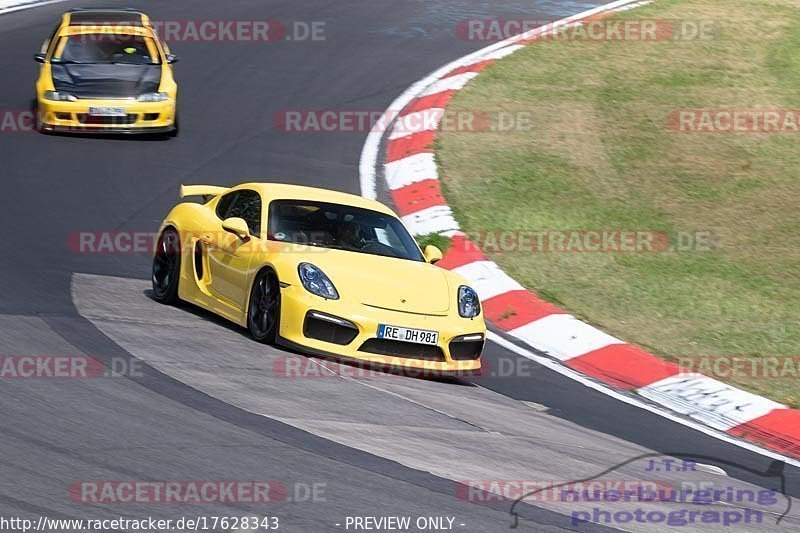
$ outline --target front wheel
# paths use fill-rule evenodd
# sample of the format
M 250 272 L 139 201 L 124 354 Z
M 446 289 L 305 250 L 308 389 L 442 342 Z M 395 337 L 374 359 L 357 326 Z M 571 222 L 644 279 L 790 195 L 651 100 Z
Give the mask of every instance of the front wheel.
M 253 338 L 260 342 L 273 344 L 277 339 L 278 328 L 280 317 L 280 288 L 277 276 L 273 270 L 265 269 L 258 273 L 254 281 L 249 301 L 247 326 Z
M 173 137 L 174 138 L 179 136 L 180 131 L 179 118 L 176 112 L 175 117 L 174 123 L 173 125 L 173 129 L 168 133 L 169 137 Z
M 44 128 L 44 124 L 42 118 L 42 116 L 39 110 L 38 99 L 34 98 L 32 105 L 33 105 L 33 126 L 36 132 L 41 133 L 48 133 Z
M 180 239 L 177 231 L 173 228 L 168 228 L 163 231 L 158 240 L 153 262 L 152 273 L 152 280 L 153 292 L 155 300 L 164 304 L 172 304 L 178 302 L 178 295 L 181 259 L 180 248 Z

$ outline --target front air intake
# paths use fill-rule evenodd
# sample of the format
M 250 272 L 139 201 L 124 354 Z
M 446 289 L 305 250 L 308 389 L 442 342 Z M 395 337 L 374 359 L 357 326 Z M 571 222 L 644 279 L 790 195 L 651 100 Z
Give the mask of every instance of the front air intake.
M 335 316 L 329 315 L 315 311 L 309 311 L 306 315 L 303 326 L 303 333 L 305 337 L 340 345 L 346 345 L 353 341 L 358 334 L 358 329 L 353 323 Z

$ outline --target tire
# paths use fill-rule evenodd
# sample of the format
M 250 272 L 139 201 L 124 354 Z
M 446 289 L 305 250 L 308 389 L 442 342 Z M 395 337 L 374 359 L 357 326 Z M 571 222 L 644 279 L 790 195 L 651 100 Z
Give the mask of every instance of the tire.
M 152 276 L 153 295 L 155 300 L 163 304 L 175 304 L 179 299 L 178 294 L 180 277 L 181 259 L 179 233 L 171 227 L 164 230 L 159 237 L 153 261 Z
M 277 341 L 280 319 L 280 287 L 277 276 L 272 269 L 264 269 L 258 273 L 254 280 L 250 295 L 247 316 L 247 325 L 252 337 L 259 342 L 273 344 Z
M 168 136 L 174 138 L 179 136 L 180 129 L 179 120 L 177 113 L 176 114 L 174 124 L 174 129 L 168 133 Z
M 34 114 L 33 120 L 35 131 L 39 133 L 48 133 L 43 129 L 43 125 L 40 114 L 39 115 L 38 99 L 34 98 L 32 105 L 33 114 Z

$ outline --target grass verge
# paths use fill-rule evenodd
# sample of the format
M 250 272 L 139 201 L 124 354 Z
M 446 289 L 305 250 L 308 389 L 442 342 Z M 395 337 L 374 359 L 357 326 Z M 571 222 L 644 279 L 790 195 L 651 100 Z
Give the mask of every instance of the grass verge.
M 713 38 L 645 42 L 554 39 L 537 42 L 489 67 L 452 100 L 451 112 L 532 112 L 534 127 L 474 132 L 441 131 L 436 142 L 445 193 L 463 228 L 470 231 L 515 230 L 653 230 L 666 232 L 674 246 L 679 239 L 687 250 L 646 253 L 593 252 L 527 253 L 490 247 L 485 250 L 504 270 L 528 288 L 604 330 L 667 359 L 735 357 L 800 356 L 800 132 L 762 133 L 677 133 L 666 124 L 680 109 L 800 110 L 800 4 L 795 0 L 664 0 L 611 18 L 712 21 Z M 796 407 L 800 394 L 800 378 L 790 373 L 776 380 L 765 370 L 760 378 L 713 376 Z M 710 247 L 689 245 L 689 240 L 710 234 Z

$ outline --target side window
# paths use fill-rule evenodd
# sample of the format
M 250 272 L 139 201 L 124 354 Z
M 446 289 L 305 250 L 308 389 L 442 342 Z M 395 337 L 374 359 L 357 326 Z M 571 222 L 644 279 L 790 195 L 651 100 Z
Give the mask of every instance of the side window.
M 218 203 L 216 212 L 218 217 L 222 220 L 233 217 L 238 217 L 245 220 L 252 235 L 260 238 L 261 232 L 261 215 L 262 211 L 261 198 L 258 192 L 251 190 L 238 190 L 223 196 Z
M 260 193 L 250 190 L 241 190 L 239 195 L 236 199 L 227 217 L 239 217 L 245 220 L 252 235 L 261 237 L 261 214 L 262 210 Z
M 61 23 L 59 22 L 54 29 L 48 39 L 44 41 L 41 48 L 40 53 L 47 54 L 50 46 L 53 42 L 60 27 L 61 27 Z
M 155 31 L 155 29 L 154 28 L 154 33 L 156 42 L 160 45 L 162 50 L 165 55 L 171 53 L 167 42 L 160 37 Z
M 232 205 L 234 201 L 239 195 L 239 191 L 234 191 L 223 196 L 219 201 L 217 205 L 216 212 L 217 217 L 221 220 L 225 220 L 226 218 L 230 218 L 231 215 L 228 214 Z

